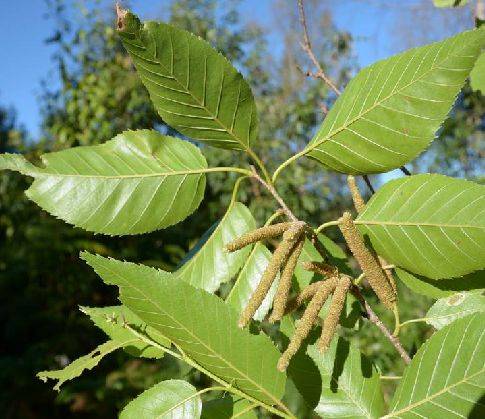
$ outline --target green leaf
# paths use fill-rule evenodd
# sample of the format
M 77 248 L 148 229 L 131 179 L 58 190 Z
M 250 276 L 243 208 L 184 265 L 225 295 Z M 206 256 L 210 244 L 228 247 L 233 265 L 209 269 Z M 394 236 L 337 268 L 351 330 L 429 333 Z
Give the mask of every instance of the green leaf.
M 322 386 L 320 399 L 315 409 L 316 413 L 327 418 L 349 417 L 356 418 L 377 418 L 382 416 L 385 405 L 381 388 L 379 375 L 374 365 L 356 348 L 344 339 L 340 338 L 333 340 L 330 348 L 322 355 L 316 345 L 309 346 L 307 352 L 316 364 L 321 374 Z
M 88 354 L 81 357 L 75 360 L 64 368 L 64 369 L 52 371 L 44 371 L 37 374 L 38 377 L 45 382 L 49 379 L 59 380 L 53 389 L 60 390 L 61 385 L 65 382 L 81 375 L 85 370 L 94 368 L 101 360 L 104 356 L 120 348 L 133 345 L 138 339 L 130 337 L 129 339 L 121 340 L 110 340 L 100 345 L 94 350 Z
M 461 292 L 448 297 L 437 300 L 433 306 L 429 310 L 426 315 L 426 322 L 430 324 L 437 329 L 440 329 L 459 318 L 463 317 L 476 312 L 481 312 L 485 311 L 485 297 L 482 291 L 477 291 L 473 292 Z
M 33 176 L 39 173 L 40 169 L 33 165 L 25 159 L 22 155 L 18 154 L 11 154 L 8 153 L 4 154 L 0 154 L 0 170 L 9 170 L 16 171 L 28 176 Z
M 159 383 L 145 391 L 136 398 L 126 405 L 120 415 L 120 419 L 155 419 L 190 418 L 200 418 L 202 407 L 202 403 L 196 389 L 190 384 L 185 381 L 179 380 L 167 380 Z
M 148 267 L 83 253 L 82 257 L 101 277 L 106 283 L 120 286 L 120 300 L 148 325 L 158 330 L 178 346 L 193 360 L 216 376 L 252 397 L 269 404 L 279 404 L 284 391 L 285 375 L 277 370 L 276 366 L 280 354 L 267 337 L 262 335 L 252 335 L 246 330 L 237 328 L 238 313 L 217 297 L 203 290 L 195 288 L 183 281 L 179 281 L 171 274 Z
M 468 0 L 433 0 L 433 2 L 435 6 L 440 8 L 449 7 L 459 7 L 463 6 L 467 4 Z
M 261 243 L 257 243 L 254 247 L 249 255 L 245 260 L 244 264 L 231 291 L 226 299 L 226 303 L 230 305 L 240 314 L 246 306 L 251 296 L 256 289 L 267 266 L 272 256 L 271 252 Z M 255 320 L 262 321 L 270 310 L 277 286 L 277 279 L 271 287 L 267 295 L 253 317 Z
M 116 235 L 143 233 L 167 227 L 184 219 L 198 207 L 203 197 L 207 164 L 205 158 L 193 144 L 173 137 L 165 136 L 153 130 L 126 131 L 102 145 L 79 147 L 43 155 L 42 159 L 46 167 L 32 169 L 25 162 L 8 160 L 6 165 L 33 176 L 35 180 L 27 192 L 28 197 L 48 212 L 76 226 L 95 232 Z M 5 163 L 5 156 L 0 156 L 1 160 Z
M 482 208 L 485 198 L 485 186 L 461 179 L 455 179 L 440 175 L 422 174 L 394 180 L 384 185 L 369 201 L 365 210 L 356 218 L 356 223 L 363 234 L 369 238 L 376 251 L 388 261 L 413 273 L 433 279 L 456 277 L 484 268 L 485 260 L 483 253 L 485 246 L 485 213 Z
M 137 357 L 156 358 L 160 358 L 164 356 L 165 352 L 159 348 L 149 345 L 137 336 L 130 328 L 145 336 L 159 344 L 166 347 L 170 347 L 170 341 L 156 330 L 142 322 L 138 316 L 125 307 L 121 306 L 113 306 L 111 307 L 102 307 L 98 308 L 90 307 L 82 307 L 81 311 L 89 316 L 96 326 L 105 332 L 112 340 L 123 341 L 133 339 L 137 339 L 129 346 L 123 348 L 130 354 Z M 128 329 L 125 325 L 129 325 Z
M 481 95 L 485 95 L 485 53 L 482 53 L 477 60 L 473 69 L 470 74 L 470 84 L 473 90 L 481 91 Z
M 182 261 L 182 266 L 174 273 L 175 277 L 181 279 L 198 288 L 202 288 L 209 292 L 214 292 L 219 288 L 220 284 L 228 281 L 234 277 L 244 263 L 251 249 L 249 246 L 236 252 L 230 253 L 225 250 L 224 246 L 241 235 L 254 229 L 256 224 L 254 219 L 248 208 L 243 203 L 235 202 L 230 207 L 220 222 L 211 227 Z
M 397 268 L 395 271 L 399 279 L 409 288 L 416 293 L 437 299 L 453 295 L 455 292 L 460 291 L 472 290 L 485 288 L 485 271 L 483 270 L 471 273 L 462 277 L 446 279 L 435 280 L 424 277 L 425 276 L 414 275 L 404 270 Z
M 459 319 L 435 333 L 426 343 L 422 345 L 405 371 L 402 379 L 391 403 L 391 412 L 384 418 L 395 417 L 403 419 L 421 417 L 429 418 L 440 417 L 446 418 L 457 417 L 484 417 L 484 406 L 481 401 L 485 390 L 485 370 L 484 366 L 485 348 L 483 341 L 485 317 L 484 312 L 475 314 Z
M 325 166 L 338 172 L 354 174 L 381 173 L 397 168 L 411 160 L 426 149 L 449 112 L 485 41 L 484 31 L 472 30 L 433 44 L 410 50 L 374 64 L 362 70 L 348 85 L 326 117 L 320 129 L 310 143 L 302 153 L 314 158 Z
M 131 57 L 140 76 L 150 95 L 155 107 L 165 122 L 187 136 L 220 148 L 248 150 L 257 133 L 257 114 L 252 92 L 240 73 L 219 53 L 212 48 L 209 43 L 184 30 L 163 23 L 149 22 L 142 25 L 136 16 L 128 12 L 124 19 L 125 26 L 119 31 L 124 45 Z

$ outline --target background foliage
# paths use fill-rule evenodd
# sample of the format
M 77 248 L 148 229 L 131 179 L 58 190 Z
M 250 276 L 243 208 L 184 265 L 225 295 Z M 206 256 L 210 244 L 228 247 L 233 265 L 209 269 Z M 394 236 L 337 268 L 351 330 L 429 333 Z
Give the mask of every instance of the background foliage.
M 63 366 L 102 342 L 103 337 L 78 310 L 78 305 L 116 305 L 115 291 L 101 283 L 87 266 L 79 261 L 78 254 L 82 250 L 173 270 L 209 226 L 222 215 L 229 202 L 233 182 L 223 182 L 224 174 L 209 176 L 203 204 L 191 217 L 174 227 L 146 235 L 112 239 L 73 228 L 47 215 L 23 196 L 28 180 L 11 173 L 0 177 L 0 314 L 5 321 L 1 329 L 0 365 L 3 391 L 0 397 L 0 409 L 9 418 L 111 417 L 135 395 L 162 379 L 187 378 L 195 385 L 204 385 L 204 378 L 168 356 L 160 361 L 133 359 L 121 351 L 101 362 L 100 367 L 65 385 L 58 395 L 33 377 L 37 371 Z M 77 21 L 68 16 L 65 10 L 73 5 L 60 0 L 49 2 L 49 9 L 59 28 L 49 41 L 57 46 L 54 59 L 61 88 L 54 90 L 45 87 L 41 100 L 43 113 L 43 136 L 32 142 L 15 119 L 15 111 L 0 108 L 0 152 L 23 152 L 33 159 L 43 152 L 76 146 L 100 144 L 124 130 L 153 127 L 174 134 L 156 114 L 113 29 L 113 18 L 95 7 L 81 8 Z M 280 2 L 285 44 L 278 61 L 271 54 L 262 28 L 254 24 L 243 24 L 234 3 L 211 0 L 176 0 L 170 7 L 170 22 L 205 38 L 224 53 L 242 71 L 254 91 L 261 120 L 258 152 L 270 166 L 304 146 L 322 119 L 322 105 L 328 106 L 336 99 L 319 81 L 304 78 L 296 66 L 307 67 L 304 55 L 299 49 L 294 6 Z M 479 161 L 483 156 L 485 98 L 467 87 L 460 96 L 455 108 L 429 153 L 416 162 L 415 171 L 438 171 L 449 175 L 476 178 L 481 175 Z M 329 220 L 349 204 L 342 176 L 325 172 L 308 158 L 281 175 L 281 193 L 298 216 L 318 225 L 322 212 Z M 331 15 L 322 13 L 323 18 L 311 23 L 320 35 L 314 49 L 339 85 L 345 85 L 354 69 L 351 35 L 336 29 Z M 379 338 L 376 329 L 366 324 L 355 343 L 385 372 L 398 373 L 401 365 L 390 345 Z M 404 319 L 422 316 L 433 301 L 411 295 L 406 287 L 400 287 Z M 252 187 L 256 199 L 241 198 L 260 221 L 274 209 L 272 201 L 255 183 Z M 412 325 L 402 336 L 403 345 L 415 352 L 431 329 L 423 325 Z M 239 164 L 241 155 L 204 147 L 204 154 L 211 166 Z M 305 408 L 291 387 L 285 398 L 305 416 Z

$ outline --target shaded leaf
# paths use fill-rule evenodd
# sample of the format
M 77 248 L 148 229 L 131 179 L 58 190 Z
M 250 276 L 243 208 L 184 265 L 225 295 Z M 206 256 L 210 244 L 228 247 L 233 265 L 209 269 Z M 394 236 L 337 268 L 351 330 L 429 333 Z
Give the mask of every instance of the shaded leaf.
M 485 369 L 484 365 L 485 351 L 485 345 L 483 341 L 485 317 L 485 313 L 476 313 L 464 318 L 459 319 L 435 333 L 427 342 L 422 345 L 405 371 L 402 379 L 391 403 L 391 411 L 386 417 L 412 418 L 421 417 L 441 417 L 445 418 L 454 417 L 484 417 L 485 411 L 485 406 L 479 403 L 483 396 L 485 388 Z
M 411 160 L 427 148 L 447 115 L 485 42 L 484 32 L 480 30 L 464 32 L 440 42 L 413 49 L 378 62 L 362 70 L 347 86 L 326 117 L 320 129 L 303 152 L 329 168 L 339 172 L 354 174 L 381 173 L 397 168 Z
M 469 315 L 476 312 L 481 312 L 485 311 L 485 297 L 482 291 L 476 291 L 474 292 L 465 292 L 457 293 L 451 296 L 437 300 L 433 306 L 428 311 L 426 315 L 426 322 L 430 324 L 437 329 L 440 329 L 459 318 Z
M 175 277 L 183 280 L 198 288 L 202 288 L 209 292 L 214 292 L 219 288 L 220 284 L 228 281 L 235 276 L 245 261 L 251 249 L 250 246 L 232 253 L 226 251 L 224 246 L 241 235 L 255 228 L 255 221 L 248 208 L 243 203 L 235 202 L 230 207 L 222 219 L 208 230 L 183 260 L 180 268 L 174 273 Z
M 63 383 L 79 376 L 87 369 L 92 369 L 99 363 L 104 356 L 120 348 L 133 345 L 138 340 L 131 338 L 126 340 L 110 340 L 100 345 L 94 350 L 88 354 L 81 357 L 75 360 L 61 370 L 49 371 L 44 371 L 37 374 L 38 377 L 45 382 L 49 379 L 59 380 L 54 387 L 55 390 L 60 390 L 60 388 Z
M 434 280 L 424 277 L 425 276 L 414 275 L 404 270 L 397 268 L 395 271 L 399 279 L 408 287 L 416 293 L 437 299 L 453 295 L 456 291 L 462 291 L 478 289 L 485 289 L 485 272 L 483 270 L 471 273 L 462 277 L 447 279 Z
M 166 347 L 170 347 L 170 341 L 153 328 L 148 326 L 137 316 L 127 308 L 122 306 L 113 306 L 111 307 L 82 307 L 81 311 L 89 316 L 96 326 L 105 332 L 111 339 L 120 341 L 122 340 L 137 339 L 129 346 L 125 346 L 124 349 L 133 356 L 151 358 L 160 358 L 164 356 L 164 351 L 148 344 L 141 339 L 129 329 L 123 325 L 127 324 L 132 329 L 139 333 L 146 336 L 157 343 Z
M 323 417 L 336 418 L 341 417 L 364 418 L 377 418 L 382 416 L 385 406 L 381 388 L 379 375 L 374 365 L 356 348 L 343 339 L 344 338 L 334 339 L 329 349 L 322 355 L 316 345 L 309 346 L 307 352 L 316 364 L 321 374 L 322 388 L 320 399 L 314 411 Z
M 363 234 L 368 236 L 377 252 L 388 261 L 413 273 L 433 279 L 449 278 L 466 274 L 485 267 L 483 252 L 485 248 L 485 213 L 482 208 L 485 198 L 485 186 L 469 181 L 438 175 L 422 174 L 390 181 L 377 191 L 369 201 L 365 209 L 357 218 L 355 222 Z
M 44 168 L 37 168 L 29 173 L 36 178 L 27 192 L 28 197 L 48 212 L 76 226 L 95 232 L 116 235 L 143 233 L 167 227 L 184 219 L 198 207 L 203 197 L 205 181 L 206 160 L 193 144 L 173 137 L 165 136 L 153 130 L 124 131 L 103 145 L 79 147 L 43 155 Z M 14 161 L 10 157 L 8 168 L 28 173 L 31 167 L 24 162 Z M 5 156 L 0 156 L 0 160 L 5 166 Z
M 192 418 L 196 419 L 201 417 L 202 403 L 196 389 L 190 384 L 185 381 L 179 380 L 167 380 L 159 383 L 140 394 L 139 396 L 126 405 L 120 415 L 120 419 L 130 419 L 134 418 L 141 419 L 153 419 Z
M 177 345 L 193 360 L 234 387 L 255 398 L 266 403 L 279 404 L 284 391 L 285 376 L 276 369 L 279 353 L 267 336 L 260 335 L 256 336 L 237 327 L 238 314 L 218 297 L 203 290 L 195 288 L 183 281 L 177 281 L 171 274 L 148 267 L 83 253 L 82 257 L 101 277 L 106 283 L 119 286 L 121 301 L 145 322 L 159 331 Z
M 242 398 L 238 398 L 234 400 L 233 396 L 225 395 L 224 397 L 208 401 L 203 404 L 202 414 L 201 419 L 229 419 L 233 418 L 244 419 L 257 419 L 257 416 L 254 410 L 255 406 L 247 400 Z
M 125 24 L 120 33 L 124 45 L 131 57 L 140 76 L 150 95 L 155 107 L 165 122 L 187 136 L 220 148 L 248 150 L 257 133 L 257 114 L 252 92 L 240 73 L 236 71 L 226 58 L 212 48 L 209 43 L 184 30 L 163 23 L 149 22 L 142 25 L 135 15 L 129 13 L 124 17 Z
M 225 301 L 229 304 L 240 314 L 246 306 L 251 296 L 255 291 L 268 264 L 272 256 L 271 252 L 261 243 L 257 243 L 253 248 L 250 254 L 245 260 L 244 264 L 231 291 Z M 262 321 L 270 310 L 277 286 L 278 278 L 274 282 L 265 298 L 253 317 L 255 320 Z

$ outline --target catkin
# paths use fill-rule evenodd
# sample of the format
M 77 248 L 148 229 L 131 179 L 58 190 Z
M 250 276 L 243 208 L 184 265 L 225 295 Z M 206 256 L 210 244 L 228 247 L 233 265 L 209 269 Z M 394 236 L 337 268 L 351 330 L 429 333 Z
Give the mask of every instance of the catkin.
M 349 248 L 359 264 L 370 285 L 381 301 L 387 308 L 392 309 L 396 300 L 396 295 L 375 255 L 369 251 L 365 245 L 362 237 L 355 226 L 350 213 L 346 211 L 340 220 L 339 226 Z
M 284 314 L 288 299 L 289 292 L 291 288 L 293 274 L 297 263 L 302 251 L 304 242 L 303 234 L 293 248 L 290 255 L 285 264 L 281 274 L 280 279 L 273 303 L 273 310 L 268 322 L 273 323 L 280 320 Z
M 257 288 L 254 292 L 242 313 L 239 320 L 239 327 L 245 327 L 249 322 L 259 307 L 262 303 L 268 292 L 281 267 L 288 257 L 295 244 L 301 236 L 304 228 L 305 223 L 301 222 L 294 222 L 289 229 L 284 232 L 282 240 L 278 247 L 276 249 L 268 265 L 262 276 Z
M 266 239 L 276 237 L 282 234 L 291 227 L 295 223 L 289 222 L 284 222 L 259 228 L 250 232 L 246 233 L 241 236 L 237 238 L 232 242 L 226 245 L 226 249 L 230 252 L 233 252 L 243 248 L 250 244 Z
M 392 271 L 392 269 L 385 269 L 383 268 L 389 283 L 391 286 L 393 290 L 397 297 L 397 289 L 395 280 Z M 387 266 L 388 264 L 386 260 L 380 256 L 378 256 L 378 259 L 382 267 Z
M 354 206 L 357 212 L 360 213 L 365 209 L 365 203 L 361 195 L 359 190 L 354 176 L 349 175 L 347 178 L 347 182 L 350 190 Z
M 291 359 L 296 353 L 300 347 L 303 341 L 308 335 L 320 311 L 328 297 L 334 290 L 337 284 L 337 277 L 332 277 L 325 281 L 312 299 L 299 322 L 287 348 L 280 358 L 277 366 L 280 371 L 285 371 L 288 366 Z
M 321 352 L 325 352 L 329 346 L 335 333 L 339 321 L 340 315 L 343 309 L 347 293 L 351 284 L 351 279 L 347 276 L 341 276 L 336 287 L 327 315 L 323 323 L 321 336 L 318 342 L 318 345 Z
M 308 261 L 306 261 L 302 263 L 302 266 L 305 270 L 317 273 L 318 274 L 325 276 L 333 276 L 337 274 L 339 270 L 335 267 L 328 264 L 324 262 Z
M 285 314 L 288 314 L 294 311 L 302 305 L 306 301 L 312 298 L 320 288 L 320 287 L 324 285 L 325 281 L 319 281 L 311 284 L 306 287 L 297 295 L 288 301 L 285 310 Z

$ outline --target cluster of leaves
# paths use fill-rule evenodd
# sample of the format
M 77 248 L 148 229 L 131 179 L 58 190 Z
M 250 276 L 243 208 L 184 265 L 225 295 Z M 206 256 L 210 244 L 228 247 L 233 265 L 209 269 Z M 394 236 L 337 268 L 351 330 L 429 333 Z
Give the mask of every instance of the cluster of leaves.
M 322 354 L 311 344 L 290 365 L 287 376 L 275 368 L 280 353 L 265 333 L 254 334 L 236 327 L 238 314 L 247 302 L 269 260 L 270 251 L 262 244 L 227 255 L 222 246 L 255 227 L 256 221 L 246 206 L 237 201 L 239 181 L 224 218 L 206 234 L 174 274 L 86 253 L 81 256 L 106 283 L 118 286 L 123 306 L 84 310 L 111 339 L 62 370 L 41 373 L 40 377 L 59 379 L 58 385 L 95 366 L 103 356 L 121 347 L 139 357 L 160 358 L 166 353 L 182 360 L 220 384 L 209 390 L 226 390 L 233 395 L 201 404 L 200 392 L 184 381 L 162 381 L 125 407 L 123 414 L 128 417 L 143 414 L 153 417 L 178 411 L 198 418 L 214 409 L 242 416 L 258 406 L 283 417 L 295 417 L 282 400 L 286 381 L 290 379 L 316 414 L 379 417 L 386 413 L 378 370 L 343 339 L 334 340 L 331 348 Z M 134 15 L 123 11 L 117 27 L 155 106 L 165 122 L 188 137 L 216 147 L 244 151 L 257 164 L 267 184 L 272 185 L 286 166 L 305 155 L 330 169 L 347 174 L 381 173 L 394 169 L 416 157 L 429 145 L 485 44 L 482 30 L 466 32 L 441 42 L 406 52 L 375 64 L 359 73 L 335 104 L 312 141 L 304 149 L 279 166 L 271 177 L 252 147 L 258 137 L 256 108 L 249 85 L 225 58 L 200 39 L 171 25 L 150 23 L 143 26 Z M 251 179 L 255 173 L 242 167 L 210 167 L 197 147 L 190 142 L 149 130 L 126 131 L 102 145 L 80 147 L 43 155 L 43 166 L 34 166 L 17 153 L 0 156 L 0 169 L 16 170 L 35 179 L 27 193 L 29 198 L 56 217 L 90 231 L 112 235 L 138 234 L 164 228 L 181 221 L 197 209 L 203 196 L 207 172 L 235 172 Z M 379 255 L 395 266 L 399 279 L 420 292 L 449 292 L 483 286 L 483 192 L 480 184 L 438 175 L 418 175 L 389 182 L 377 192 L 354 222 Z M 458 319 L 432 336 L 416 354 L 391 402 L 388 417 L 412 415 L 430 416 L 430 408 L 461 415 L 480 413 L 483 382 L 483 313 L 477 313 Z M 436 327 L 443 327 L 438 319 L 455 319 L 469 313 L 469 306 L 443 314 L 438 302 L 429 315 Z M 236 275 L 236 282 L 226 302 L 212 294 Z M 313 278 L 295 271 L 297 287 L 304 288 Z M 294 325 L 292 316 L 281 321 L 280 333 L 287 334 Z M 334 243 L 322 237 L 328 255 L 338 258 Z M 317 384 L 309 386 L 303 363 L 312 371 Z M 270 296 L 265 307 L 257 316 L 262 320 L 271 306 Z M 440 362 L 450 362 L 450 369 L 439 369 Z M 303 255 L 316 251 L 311 244 Z

